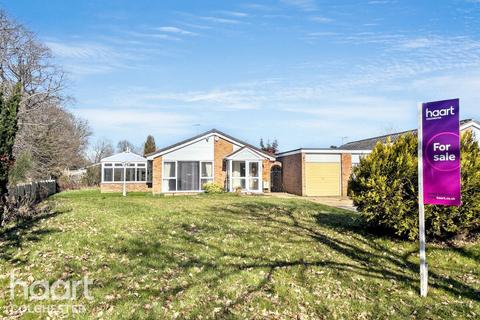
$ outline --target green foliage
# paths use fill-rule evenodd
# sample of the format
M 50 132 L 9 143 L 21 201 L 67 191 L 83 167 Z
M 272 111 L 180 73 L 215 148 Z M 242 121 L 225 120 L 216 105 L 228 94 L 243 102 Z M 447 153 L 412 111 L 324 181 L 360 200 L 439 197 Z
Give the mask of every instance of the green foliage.
M 101 167 L 102 166 L 99 165 L 95 166 L 87 167 L 86 172 L 82 179 L 82 183 L 87 186 L 96 186 L 100 185 L 101 179 Z
M 0 206 L 0 225 L 3 225 L 5 217 L 6 197 L 8 193 L 8 182 L 10 169 L 14 163 L 13 148 L 18 127 L 18 112 L 21 99 L 21 85 L 17 83 L 10 97 L 6 99 L 4 98 L 3 89 L 0 89 Z
M 276 139 L 273 140 L 273 142 L 270 142 L 270 140 L 267 140 L 267 143 L 264 143 L 264 141 L 262 137 L 259 144 L 261 149 L 271 154 L 275 154 L 277 153 L 279 149 L 278 140 Z
M 417 294 L 418 266 L 417 246 L 413 243 L 372 236 L 366 232 L 356 213 L 296 198 L 220 195 L 161 196 L 150 193 L 130 193 L 126 198 L 119 193 L 101 193 L 97 190 L 63 191 L 47 200 L 45 215 L 0 230 L 0 269 L 3 276 L 1 283 L 0 318 L 15 319 L 16 313 L 3 314 L 10 306 L 32 309 L 45 306 L 46 300 L 24 299 L 22 286 L 15 286 L 15 300 L 9 301 L 8 275 L 13 271 L 16 279 L 23 282 L 64 279 L 78 281 L 86 274 L 95 283 L 89 288 L 96 299 L 88 300 L 83 297 L 81 287 L 74 303 L 85 305 L 84 313 L 56 313 L 63 318 L 84 320 L 91 319 L 320 319 L 389 319 L 476 319 L 480 313 L 478 268 L 480 255 L 480 242 L 470 244 L 460 243 L 455 248 L 429 243 L 429 284 L 431 291 L 426 299 Z M 49 299 L 48 308 L 63 310 L 66 301 Z M 26 319 L 47 318 L 48 314 L 25 314 Z
M 9 175 L 9 184 L 14 185 L 27 182 L 27 175 L 29 171 L 33 166 L 32 155 L 28 152 L 24 152 L 18 156 L 10 170 Z
M 144 145 L 144 155 L 146 155 L 150 153 L 152 153 L 156 151 L 156 146 L 154 137 L 152 135 L 148 135 L 146 141 Z
M 203 186 L 204 191 L 208 194 L 214 194 L 223 193 L 224 191 L 224 190 L 223 186 L 217 183 L 213 183 L 209 182 L 211 183 L 205 183 Z
M 362 158 L 359 165 L 353 169 L 353 173 L 349 183 L 350 194 L 358 210 L 364 219 L 374 227 L 388 230 L 399 236 L 411 239 L 416 239 L 418 235 L 418 187 L 417 164 L 417 137 L 412 134 L 407 134 L 397 139 L 394 143 L 378 144 L 369 156 Z M 462 206 L 458 207 L 449 207 L 428 205 L 425 210 L 427 235 L 439 239 L 443 239 L 459 235 L 466 235 L 480 231 L 480 172 L 480 152 L 478 144 L 474 139 L 471 132 L 466 132 L 461 139 Z
M 7 193 L 8 178 L 10 169 L 12 166 L 14 161 L 13 152 L 13 148 L 16 135 L 18 128 L 17 124 L 18 120 L 17 115 L 21 99 L 21 88 L 20 84 L 17 84 L 9 98 L 5 99 L 4 96 L 3 89 L 0 93 L 0 195 L 3 195 Z

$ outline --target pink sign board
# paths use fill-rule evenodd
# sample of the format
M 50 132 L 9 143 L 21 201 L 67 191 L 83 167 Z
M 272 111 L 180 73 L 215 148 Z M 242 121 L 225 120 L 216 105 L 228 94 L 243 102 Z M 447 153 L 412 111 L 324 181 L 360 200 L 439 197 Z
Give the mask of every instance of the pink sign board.
M 422 103 L 422 134 L 423 176 L 424 204 L 430 204 L 450 206 L 461 206 L 461 200 L 460 157 L 460 139 L 459 116 L 459 99 Z

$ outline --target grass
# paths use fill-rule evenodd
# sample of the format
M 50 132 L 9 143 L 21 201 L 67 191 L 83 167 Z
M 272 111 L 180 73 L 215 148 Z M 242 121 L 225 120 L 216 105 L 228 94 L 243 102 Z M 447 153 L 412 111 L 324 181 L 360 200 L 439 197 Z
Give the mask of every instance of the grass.
M 81 280 L 85 274 L 95 283 L 89 288 L 94 300 L 81 299 L 67 304 L 82 304 L 85 308 L 83 313 L 69 315 L 81 319 L 101 318 L 108 319 L 205 319 L 209 318 L 256 319 L 437 319 L 478 319 L 480 315 L 480 243 L 472 243 L 453 248 L 440 245 L 428 245 L 430 284 L 429 296 L 425 299 L 418 297 L 418 244 L 371 235 L 364 228 L 355 213 L 302 200 L 254 196 L 216 195 L 157 197 L 145 194 L 130 194 L 126 199 L 116 194 L 104 195 L 95 190 L 60 193 L 49 200 L 54 205 L 51 213 L 0 230 L 0 315 L 7 317 L 40 318 L 39 314 L 19 311 L 10 306 L 64 305 L 66 301 L 24 301 L 20 287 L 16 291 L 15 300 L 10 300 L 10 272 L 14 269 L 16 278 L 28 282 L 36 280 Z M 52 318 L 59 317 L 53 310 L 48 315 Z

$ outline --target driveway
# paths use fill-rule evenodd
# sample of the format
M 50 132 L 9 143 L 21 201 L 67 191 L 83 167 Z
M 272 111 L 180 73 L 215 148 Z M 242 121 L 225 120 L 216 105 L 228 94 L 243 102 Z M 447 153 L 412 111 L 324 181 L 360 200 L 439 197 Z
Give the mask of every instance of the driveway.
M 335 197 L 331 196 L 327 197 L 304 197 L 291 194 L 282 192 L 272 192 L 264 195 L 282 198 L 296 198 L 303 199 L 322 204 L 347 210 L 356 211 L 356 210 L 351 199 L 347 197 Z

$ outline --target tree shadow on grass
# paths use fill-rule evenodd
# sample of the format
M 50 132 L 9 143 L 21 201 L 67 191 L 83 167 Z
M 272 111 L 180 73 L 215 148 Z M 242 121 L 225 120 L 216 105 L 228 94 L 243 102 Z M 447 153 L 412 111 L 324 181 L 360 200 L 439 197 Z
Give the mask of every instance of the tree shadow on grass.
M 208 223 L 193 226 L 187 223 L 180 223 L 177 228 L 176 240 L 168 242 L 155 240 L 148 244 L 138 239 L 132 239 L 120 248 L 120 252 L 146 269 L 162 270 L 176 270 L 170 275 L 172 283 L 167 288 L 145 289 L 144 293 L 148 295 L 159 296 L 163 299 L 181 299 L 181 295 L 188 290 L 196 287 L 219 288 L 225 285 L 225 279 L 243 272 L 265 271 L 263 277 L 256 284 L 243 288 L 236 298 L 222 305 L 217 317 L 227 317 L 235 306 L 243 304 L 257 292 L 268 290 L 273 285 L 272 278 L 277 270 L 298 267 L 303 271 L 312 267 L 321 267 L 347 274 L 355 274 L 369 279 L 393 280 L 418 292 L 418 265 L 407 260 L 413 252 L 399 253 L 384 245 L 374 241 L 377 237 L 368 233 L 354 213 L 336 209 L 329 213 L 327 207 L 316 204 L 300 204 L 296 201 L 278 203 L 251 201 L 244 202 L 238 201 L 225 206 L 208 208 L 210 217 L 229 220 L 231 224 L 219 222 L 215 224 L 224 226 L 222 231 Z M 335 255 L 322 258 L 309 259 L 297 258 L 282 258 L 266 254 L 259 250 L 243 250 L 223 244 L 217 236 L 223 236 L 227 233 L 238 240 L 246 236 L 243 226 L 248 226 L 248 236 L 256 239 L 261 242 L 267 232 L 276 236 L 275 240 L 290 244 L 299 241 L 312 244 L 312 251 L 315 243 L 323 246 Z M 480 301 L 480 294 L 476 289 L 452 278 L 447 278 L 430 270 L 430 286 L 456 296 L 462 296 L 474 301 Z M 202 271 L 186 281 L 175 281 L 179 277 L 185 278 L 185 273 L 193 268 L 197 268 Z
M 35 228 L 37 226 L 42 222 L 65 212 L 54 211 L 51 212 L 39 214 L 33 217 L 21 220 L 15 223 L 11 226 L 8 226 L 0 230 L 0 259 L 13 264 L 26 264 L 27 261 L 14 257 L 19 249 L 30 243 L 41 241 L 46 236 L 59 231 L 58 229 L 48 228 L 43 228 L 39 229 Z

